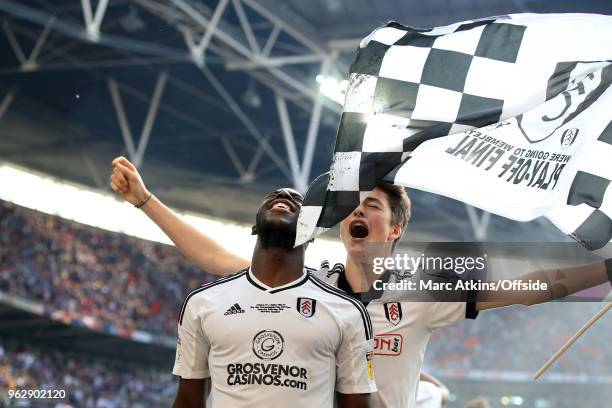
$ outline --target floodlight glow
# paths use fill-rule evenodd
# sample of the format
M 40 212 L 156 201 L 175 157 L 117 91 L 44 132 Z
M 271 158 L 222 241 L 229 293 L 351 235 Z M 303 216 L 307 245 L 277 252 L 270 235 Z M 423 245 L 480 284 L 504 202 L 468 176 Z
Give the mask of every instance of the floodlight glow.
M 327 77 L 320 74 L 316 76 L 316 82 L 320 84 L 320 92 L 325 96 L 339 104 L 343 106 L 347 87 L 348 89 L 348 81 L 346 80 L 339 81 L 332 77 Z
M 136 210 L 132 205 L 112 195 L 67 182 L 51 178 L 11 164 L 0 162 L 0 200 L 8 201 L 24 207 L 114 232 L 118 232 L 161 243 L 172 244 L 168 237 L 141 211 Z M 240 225 L 226 220 L 214 219 L 195 214 L 181 214 L 185 220 L 216 239 L 227 251 L 250 260 L 256 239 L 251 234 L 251 226 Z M 344 262 L 346 253 L 341 242 L 322 239 L 317 239 L 315 243 L 310 245 L 306 254 L 306 264 L 317 269 L 322 260 L 328 260 L 332 265 L 337 262 Z

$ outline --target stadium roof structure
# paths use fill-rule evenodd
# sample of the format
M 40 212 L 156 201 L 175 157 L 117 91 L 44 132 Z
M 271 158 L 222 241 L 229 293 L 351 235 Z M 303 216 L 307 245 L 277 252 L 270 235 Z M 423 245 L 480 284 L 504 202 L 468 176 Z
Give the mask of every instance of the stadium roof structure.
M 105 190 L 110 160 L 118 154 L 126 155 L 139 166 L 150 188 L 161 198 L 175 206 L 250 223 L 263 191 L 290 184 L 303 191 L 312 179 L 329 168 L 341 106 L 327 95 L 346 77 L 357 43 L 374 28 L 391 19 L 413 26 L 425 27 L 487 16 L 521 12 L 586 12 L 612 14 L 612 5 L 606 0 L 575 1 L 571 0 L 430 0 L 421 2 L 360 0 L 87 0 L 0 0 L 0 53 L 0 159 Z M 514 223 L 445 198 L 421 192 L 412 192 L 414 221 L 410 225 L 416 239 L 562 240 L 547 222 Z

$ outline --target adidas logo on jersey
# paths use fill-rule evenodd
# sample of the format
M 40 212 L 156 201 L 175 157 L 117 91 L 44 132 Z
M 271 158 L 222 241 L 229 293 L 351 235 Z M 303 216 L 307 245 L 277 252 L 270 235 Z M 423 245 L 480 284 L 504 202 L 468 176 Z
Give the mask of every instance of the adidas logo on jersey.
M 236 303 L 228 309 L 224 314 L 225 315 L 230 315 L 242 313 L 246 313 L 245 312 L 240 306 L 238 303 Z

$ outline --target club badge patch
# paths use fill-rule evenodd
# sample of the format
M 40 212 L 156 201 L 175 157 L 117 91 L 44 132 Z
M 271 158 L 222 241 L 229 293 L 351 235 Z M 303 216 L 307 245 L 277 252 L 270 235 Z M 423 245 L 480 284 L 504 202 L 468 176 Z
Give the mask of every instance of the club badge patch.
M 391 303 L 385 303 L 384 306 L 386 319 L 395 326 L 401 321 L 402 317 L 402 312 L 401 303 L 397 302 Z
M 312 317 L 315 313 L 316 307 L 316 300 L 309 298 L 305 298 L 299 297 L 297 300 L 297 309 L 299 313 L 308 318 Z

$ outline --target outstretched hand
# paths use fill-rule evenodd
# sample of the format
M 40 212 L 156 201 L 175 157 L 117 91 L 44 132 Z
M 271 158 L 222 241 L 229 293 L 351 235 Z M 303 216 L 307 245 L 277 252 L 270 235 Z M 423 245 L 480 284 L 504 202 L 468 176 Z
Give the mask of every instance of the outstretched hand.
M 121 156 L 116 158 L 112 161 L 113 169 L 110 179 L 110 183 L 112 190 L 123 195 L 124 199 L 134 205 L 141 203 L 150 195 L 136 167 L 128 160 L 125 157 Z

